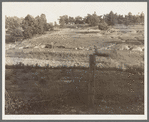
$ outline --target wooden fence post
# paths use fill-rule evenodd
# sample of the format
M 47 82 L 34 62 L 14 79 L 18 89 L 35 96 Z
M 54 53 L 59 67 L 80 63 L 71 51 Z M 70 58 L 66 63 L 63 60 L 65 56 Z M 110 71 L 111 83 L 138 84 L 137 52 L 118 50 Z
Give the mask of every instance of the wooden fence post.
M 53 53 L 54 51 L 54 44 L 55 43 L 51 42 L 52 48 Z
M 72 75 L 74 75 L 73 71 L 73 67 L 71 70 L 71 79 L 73 83 L 74 81 L 74 76 Z
M 88 107 L 93 107 L 94 105 L 94 101 L 95 87 L 95 81 L 94 77 L 95 69 L 96 60 L 95 59 L 95 55 L 94 54 L 89 56 L 90 57 L 89 60 L 89 65 L 90 63 L 89 70 L 89 76 L 88 91 Z

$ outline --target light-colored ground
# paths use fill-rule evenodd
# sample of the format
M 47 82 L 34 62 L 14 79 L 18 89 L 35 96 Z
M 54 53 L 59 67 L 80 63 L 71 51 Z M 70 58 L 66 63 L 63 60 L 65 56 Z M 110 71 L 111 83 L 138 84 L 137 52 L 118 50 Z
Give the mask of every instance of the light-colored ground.
M 79 63 L 80 67 L 81 66 L 89 67 L 89 62 L 87 63 L 88 58 L 86 59 L 82 57 L 82 59 L 74 56 L 73 58 L 69 59 L 72 56 L 68 55 L 67 59 L 62 57 L 61 58 L 60 62 L 58 57 L 57 59 L 56 56 L 51 56 L 51 59 L 46 57 L 50 57 L 50 53 L 48 56 L 48 52 L 53 52 L 53 50 L 52 49 L 42 48 L 41 45 L 50 44 L 54 41 L 55 45 L 54 52 L 56 53 L 76 53 L 76 55 L 82 53 L 82 54 L 86 54 L 86 56 L 93 53 L 94 51 L 94 45 L 96 45 L 98 49 L 99 52 L 106 52 L 106 50 L 112 53 L 114 53 L 111 51 L 115 50 L 119 55 L 118 57 L 117 53 L 113 60 L 113 58 L 112 57 L 105 59 L 105 62 L 109 62 L 110 65 L 106 65 L 107 67 L 111 65 L 112 67 L 118 65 L 122 63 L 129 65 L 135 65 L 142 66 L 144 59 L 144 45 L 143 26 L 139 25 L 141 26 L 135 25 L 137 26 L 130 26 L 128 27 L 116 26 L 107 30 L 108 31 L 102 31 L 95 29 L 71 29 L 67 28 L 63 29 L 60 29 L 51 33 L 52 32 L 45 32 L 47 33 L 38 37 L 33 37 L 32 39 L 24 40 L 23 42 L 15 44 L 6 44 L 6 64 L 10 65 L 22 62 L 22 63 L 32 65 L 37 63 L 42 66 L 46 65 L 48 62 L 50 66 L 57 66 L 61 65 L 74 66 L 75 63 Z M 66 48 L 58 48 L 55 46 L 63 46 Z M 103 57 L 98 57 L 97 60 L 99 59 L 103 60 Z M 28 47 L 28 49 L 23 49 L 24 47 Z M 127 33 L 123 33 L 124 29 Z M 19 52 L 19 56 L 17 53 L 15 52 Z M 41 52 L 45 52 L 42 55 Z M 45 53 L 47 53 L 45 57 L 44 58 Z M 97 64 L 98 65 L 102 63 Z M 137 32 L 139 31 L 140 33 Z

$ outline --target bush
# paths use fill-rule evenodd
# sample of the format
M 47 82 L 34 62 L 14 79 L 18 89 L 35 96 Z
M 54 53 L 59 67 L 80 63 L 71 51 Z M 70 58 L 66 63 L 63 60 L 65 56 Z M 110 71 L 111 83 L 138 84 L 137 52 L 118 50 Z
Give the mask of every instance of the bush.
M 21 30 L 19 29 L 12 29 L 11 34 L 12 36 L 17 37 L 23 37 L 23 34 Z
M 23 34 L 24 38 L 31 38 L 33 35 L 33 31 L 31 27 L 29 27 L 25 29 L 24 30 Z
M 5 41 L 6 43 L 10 43 L 15 42 L 15 38 L 14 37 L 10 35 L 6 35 L 5 37 Z
M 107 30 L 108 28 L 108 27 L 107 23 L 103 22 L 105 23 L 99 23 L 98 27 L 100 31 L 101 30 Z

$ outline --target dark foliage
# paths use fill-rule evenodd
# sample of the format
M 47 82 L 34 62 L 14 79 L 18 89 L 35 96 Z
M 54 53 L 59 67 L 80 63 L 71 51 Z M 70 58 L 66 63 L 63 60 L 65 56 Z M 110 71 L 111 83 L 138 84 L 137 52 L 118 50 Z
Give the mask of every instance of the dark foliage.
M 124 15 L 118 15 L 118 14 L 113 12 L 112 10 L 110 13 L 102 16 L 103 15 L 99 16 L 97 15 L 95 11 L 94 14 L 90 15 L 92 14 L 86 14 L 88 15 L 84 17 L 84 18 L 80 16 L 78 16 L 74 18 L 69 16 L 69 17 L 66 15 L 60 16 L 59 23 L 61 27 L 64 27 L 64 25 L 71 24 L 71 25 L 76 24 L 89 24 L 91 26 L 95 26 L 99 24 L 100 23 L 106 22 L 109 26 L 112 26 L 116 24 L 123 24 L 127 25 L 134 24 L 139 24 L 144 23 L 144 14 L 143 12 L 139 15 L 140 14 L 136 15 L 132 15 L 131 11 L 130 13 L 129 11 L 128 15 L 122 16 Z
M 108 29 L 108 25 L 104 22 L 105 23 L 99 23 L 98 27 L 100 31 L 101 30 L 107 30 Z

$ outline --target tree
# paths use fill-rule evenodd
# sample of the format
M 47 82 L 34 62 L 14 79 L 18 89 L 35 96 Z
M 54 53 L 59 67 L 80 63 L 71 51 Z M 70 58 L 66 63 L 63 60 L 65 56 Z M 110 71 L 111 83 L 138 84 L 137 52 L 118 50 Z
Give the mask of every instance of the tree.
M 33 36 L 33 32 L 31 27 L 29 25 L 29 27 L 24 29 L 23 36 L 26 38 L 31 38 Z
M 140 20 L 143 24 L 144 22 L 144 15 L 143 11 L 140 15 Z
M 40 16 L 41 22 L 40 23 L 42 24 L 44 31 L 48 30 L 47 27 L 47 22 L 46 15 L 45 14 L 41 14 Z
M 75 21 L 74 17 L 70 17 L 69 15 L 68 22 L 68 23 L 73 24 L 75 23 Z
M 115 16 L 112 10 L 107 17 L 107 21 L 108 25 L 112 25 L 112 27 L 115 23 Z
M 20 27 L 22 22 L 22 18 L 19 18 L 15 16 L 13 17 L 9 17 L 5 16 L 5 28 L 10 29 L 14 29 Z
M 116 12 L 114 15 L 114 25 L 118 23 L 118 16 Z
M 59 23 L 61 27 L 63 27 L 65 23 L 65 21 L 63 17 L 61 16 L 60 15 Z
M 68 25 L 68 15 L 64 15 L 63 17 L 66 25 L 67 23 Z
M 98 25 L 100 21 L 99 17 L 100 19 L 100 17 L 96 15 L 96 12 L 93 13 L 95 14 L 90 15 L 89 13 L 87 16 L 87 17 L 86 21 L 89 25 L 94 26 Z
M 42 20 L 40 16 L 36 16 L 38 17 L 35 17 L 35 29 L 36 27 L 35 33 L 38 34 L 42 34 L 44 31 L 44 26 Z
M 136 22 L 137 24 L 141 22 L 141 19 L 139 15 L 137 15 L 136 18 Z
M 75 18 L 75 24 L 82 24 L 83 22 L 82 21 L 82 17 L 78 16 L 76 17 Z
M 135 15 L 133 15 L 132 18 L 132 23 L 133 25 L 137 23 L 137 20 Z
M 58 26 L 58 25 L 56 21 L 54 23 L 55 28 L 56 27 Z
M 48 23 L 48 26 L 51 31 L 52 29 L 53 31 L 54 27 L 53 23 Z
M 19 37 L 23 37 L 23 34 L 21 30 L 19 29 L 14 29 L 11 33 L 12 36 Z
M 123 15 L 119 15 L 118 14 L 117 19 L 118 24 L 123 24 L 124 23 L 124 19 Z
M 12 36 L 15 42 L 20 38 L 23 39 L 23 35 L 22 30 L 21 30 L 17 28 L 18 29 L 13 29 L 13 31 L 11 33 L 11 38 Z
M 129 19 L 128 15 L 125 15 L 124 23 L 123 24 L 127 26 L 128 24 L 129 26 Z
M 83 23 L 87 23 L 87 16 L 85 16 L 82 21 Z
M 108 25 L 112 25 L 112 26 L 118 23 L 118 19 L 119 17 L 116 12 L 114 15 L 113 11 L 110 11 L 110 13 L 103 16 L 105 17 L 103 17 L 104 23 L 105 21 Z
M 102 22 L 101 24 L 100 22 L 98 26 L 99 30 L 107 30 L 108 28 L 108 24 L 107 26 L 106 22 Z
M 64 16 L 60 16 L 59 23 L 62 28 L 65 24 L 68 24 L 68 16 L 66 15 L 62 15 Z
M 129 12 L 128 15 L 128 24 L 132 24 L 133 22 L 133 17 L 131 12 Z
M 102 20 L 102 15 L 100 16 L 98 16 L 99 22 L 103 21 Z
M 24 31 L 24 37 L 27 38 L 31 38 L 35 33 L 36 35 L 37 30 L 35 29 L 37 29 L 36 25 L 37 27 L 34 17 L 30 16 L 32 15 L 27 15 L 23 21 L 22 22 L 22 27 Z

